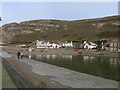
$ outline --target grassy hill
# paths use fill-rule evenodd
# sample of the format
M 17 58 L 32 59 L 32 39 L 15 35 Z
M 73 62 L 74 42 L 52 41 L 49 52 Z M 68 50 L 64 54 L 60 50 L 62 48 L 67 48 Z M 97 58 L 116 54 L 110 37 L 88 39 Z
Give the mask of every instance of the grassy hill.
M 55 20 L 35 20 L 25 21 L 18 24 L 19 23 L 13 23 L 7 24 L 2 26 L 2 34 L 3 40 L 4 42 L 8 42 L 29 41 L 34 41 L 43 39 L 46 40 L 78 40 L 78 41 L 87 39 L 88 40 L 95 40 L 105 38 L 107 39 L 112 38 L 117 38 L 118 36 L 118 27 L 120 26 L 120 22 L 118 22 L 118 16 L 110 16 L 112 17 L 107 17 L 94 19 L 80 20 L 73 21 Z

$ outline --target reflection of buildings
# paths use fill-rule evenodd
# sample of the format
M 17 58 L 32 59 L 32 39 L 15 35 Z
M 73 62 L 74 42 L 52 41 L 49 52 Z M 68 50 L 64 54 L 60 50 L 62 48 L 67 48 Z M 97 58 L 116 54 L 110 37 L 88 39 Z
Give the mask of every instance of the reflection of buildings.
M 43 60 L 50 59 L 51 55 L 36 55 L 36 59 L 39 60 Z
M 119 60 L 118 58 L 110 58 L 109 60 L 111 65 L 112 64 L 113 66 L 113 64 L 117 65 Z
M 36 55 L 36 58 L 37 60 L 42 59 L 43 56 L 41 55 Z
M 95 58 L 96 57 L 90 56 L 90 60 L 94 60 Z
M 52 59 L 55 59 L 56 57 L 56 55 L 52 55 Z
M 36 55 L 36 59 L 39 60 L 49 59 L 52 58 L 50 59 L 55 59 L 56 57 L 56 55 Z
M 119 59 L 117 58 L 107 58 L 101 57 L 100 60 L 101 61 L 103 62 L 104 60 L 108 60 L 108 63 L 109 61 L 111 65 L 114 65 L 112 64 L 117 65 L 119 61 Z M 94 56 L 83 56 L 84 61 L 88 62 L 86 61 L 94 62 L 92 61 L 96 60 Z
M 50 59 L 51 55 L 46 55 L 46 58 L 49 59 Z
M 72 55 L 52 55 L 52 59 L 55 59 L 60 58 L 72 60 Z
M 85 61 L 89 60 L 89 56 L 83 56 L 84 60 Z
M 62 55 L 63 58 L 67 59 L 72 60 L 72 55 Z
M 59 58 L 64 59 L 72 60 L 72 55 L 36 55 L 36 59 L 38 60 L 51 59 L 61 59 Z M 31 56 L 30 57 L 31 59 Z
M 84 61 L 88 61 L 93 62 L 91 61 L 95 60 L 95 57 L 93 56 L 83 56 L 84 60 Z

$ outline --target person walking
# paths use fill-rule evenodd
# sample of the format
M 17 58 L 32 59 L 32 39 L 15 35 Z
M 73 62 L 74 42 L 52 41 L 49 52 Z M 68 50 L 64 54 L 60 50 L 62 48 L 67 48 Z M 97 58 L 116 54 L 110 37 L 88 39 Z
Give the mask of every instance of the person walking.
M 21 52 L 20 57 L 21 55 L 21 59 L 23 59 L 23 55 L 24 57 L 23 52 Z
M 17 53 L 17 58 L 20 59 L 21 54 L 19 50 Z

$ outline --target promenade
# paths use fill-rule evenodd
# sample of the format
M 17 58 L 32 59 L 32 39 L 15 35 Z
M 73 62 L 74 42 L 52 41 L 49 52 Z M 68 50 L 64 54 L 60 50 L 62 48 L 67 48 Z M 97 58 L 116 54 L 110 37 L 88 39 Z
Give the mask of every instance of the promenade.
M 6 63 L 15 68 L 27 81 L 33 85 L 33 87 L 40 88 L 118 88 L 118 82 L 116 81 L 111 80 L 102 78 L 100 77 L 95 76 L 70 70 L 63 68 L 48 64 L 41 62 L 26 58 L 20 59 L 18 60 L 16 57 L 15 53 L 10 53 L 10 54 L 5 51 L 3 51 L 2 56 L 4 63 Z

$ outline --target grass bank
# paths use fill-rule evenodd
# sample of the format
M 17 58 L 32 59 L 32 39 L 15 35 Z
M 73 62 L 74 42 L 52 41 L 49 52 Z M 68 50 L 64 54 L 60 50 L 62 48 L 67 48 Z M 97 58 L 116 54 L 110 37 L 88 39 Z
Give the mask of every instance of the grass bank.
M 7 72 L 3 66 L 2 69 L 2 88 L 16 88 L 15 84 L 13 82 Z
M 116 56 L 120 56 L 120 53 L 116 53 L 108 52 L 90 52 L 84 51 L 86 52 L 82 52 L 82 54 L 89 54 L 102 55 L 107 55 Z

